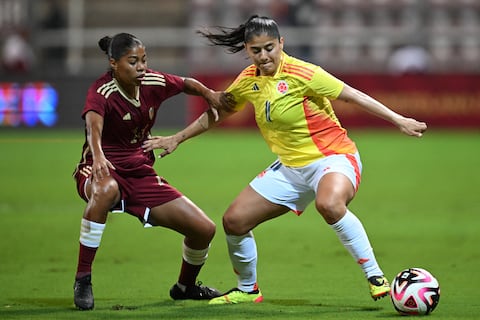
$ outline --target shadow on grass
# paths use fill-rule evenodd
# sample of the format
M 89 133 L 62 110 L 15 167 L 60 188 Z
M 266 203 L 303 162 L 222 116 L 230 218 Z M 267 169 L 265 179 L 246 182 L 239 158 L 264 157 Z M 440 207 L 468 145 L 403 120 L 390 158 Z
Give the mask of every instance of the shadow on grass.
M 391 318 L 396 314 L 385 312 L 384 308 L 356 305 L 342 305 L 315 303 L 304 299 L 276 299 L 265 301 L 259 304 L 221 305 L 209 306 L 206 301 L 179 301 L 165 300 L 152 303 L 139 304 L 132 303 L 120 304 L 112 300 L 97 300 L 95 309 L 91 311 L 78 311 L 74 307 L 71 299 L 63 298 L 45 298 L 43 299 L 16 299 L 9 305 L 2 305 L 0 311 L 0 318 L 5 319 L 145 319 L 249 319 L 253 316 L 258 319 L 285 319 L 289 318 L 300 319 L 328 319 L 337 318 L 359 319 L 376 317 L 385 318 Z

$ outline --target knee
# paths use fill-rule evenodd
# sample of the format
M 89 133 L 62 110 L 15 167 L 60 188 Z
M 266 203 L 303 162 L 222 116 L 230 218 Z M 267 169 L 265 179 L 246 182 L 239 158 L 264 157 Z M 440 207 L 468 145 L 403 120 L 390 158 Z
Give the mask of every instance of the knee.
M 212 221 L 208 221 L 210 222 L 206 223 L 203 229 L 203 233 L 205 238 L 207 238 L 209 242 L 214 238 L 216 231 L 216 226 L 214 222 Z
M 111 178 L 105 178 L 100 182 L 95 184 L 92 188 L 91 199 L 97 202 L 103 202 L 103 201 L 107 202 L 112 206 L 120 200 L 120 196 L 119 187 L 115 179 Z
M 196 223 L 194 228 L 189 230 L 185 232 L 179 231 L 185 235 L 185 244 L 189 247 L 195 249 L 202 249 L 208 246 L 211 242 L 216 232 L 216 225 L 212 221 L 207 219 L 208 220 L 203 221 L 200 223 Z
M 226 234 L 239 236 L 245 234 L 251 230 L 242 223 L 242 219 L 235 215 L 226 213 L 223 217 L 222 221 L 223 223 L 223 227 Z
M 317 210 L 328 224 L 334 224 L 343 217 L 346 211 L 346 204 L 333 198 L 324 198 L 320 199 L 316 199 L 315 204 Z
M 194 239 L 203 243 L 210 243 L 214 237 L 216 232 L 216 226 L 214 222 L 210 219 L 205 216 L 201 220 L 197 220 L 197 221 L 192 227 L 190 231 L 184 234 L 189 238 Z

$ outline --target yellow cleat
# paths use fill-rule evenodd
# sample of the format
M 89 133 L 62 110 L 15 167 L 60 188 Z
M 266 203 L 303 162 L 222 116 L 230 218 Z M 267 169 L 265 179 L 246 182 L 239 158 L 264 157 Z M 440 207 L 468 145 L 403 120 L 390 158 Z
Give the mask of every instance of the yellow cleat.
M 215 305 L 231 304 L 246 303 L 259 303 L 263 301 L 262 293 L 258 289 L 251 292 L 246 292 L 242 291 L 237 288 L 234 288 L 223 295 L 219 297 L 211 299 L 208 304 Z
M 384 297 L 390 294 L 390 285 L 387 279 L 383 276 L 373 276 L 369 278 L 368 279 L 370 289 L 370 293 L 373 299 L 376 300 Z

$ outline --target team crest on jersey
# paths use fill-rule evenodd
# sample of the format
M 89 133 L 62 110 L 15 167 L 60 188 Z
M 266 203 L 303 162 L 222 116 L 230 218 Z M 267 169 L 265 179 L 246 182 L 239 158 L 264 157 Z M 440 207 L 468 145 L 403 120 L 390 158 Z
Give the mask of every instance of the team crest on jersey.
M 276 88 L 279 93 L 284 94 L 288 91 L 288 85 L 286 81 L 284 80 L 280 80 L 277 84 Z
M 149 116 L 150 120 L 152 120 L 154 116 L 154 108 L 152 107 L 150 107 L 149 112 Z

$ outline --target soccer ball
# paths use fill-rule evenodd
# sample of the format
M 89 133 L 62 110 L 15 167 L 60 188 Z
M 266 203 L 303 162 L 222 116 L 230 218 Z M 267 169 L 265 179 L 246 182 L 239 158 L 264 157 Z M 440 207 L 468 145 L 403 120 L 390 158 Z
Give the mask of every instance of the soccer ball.
M 400 313 L 406 315 L 426 315 L 430 313 L 435 309 L 439 302 L 440 296 L 440 289 L 438 281 L 431 273 L 424 269 L 420 268 L 410 268 L 402 271 L 394 278 L 391 287 L 391 299 L 396 310 Z

